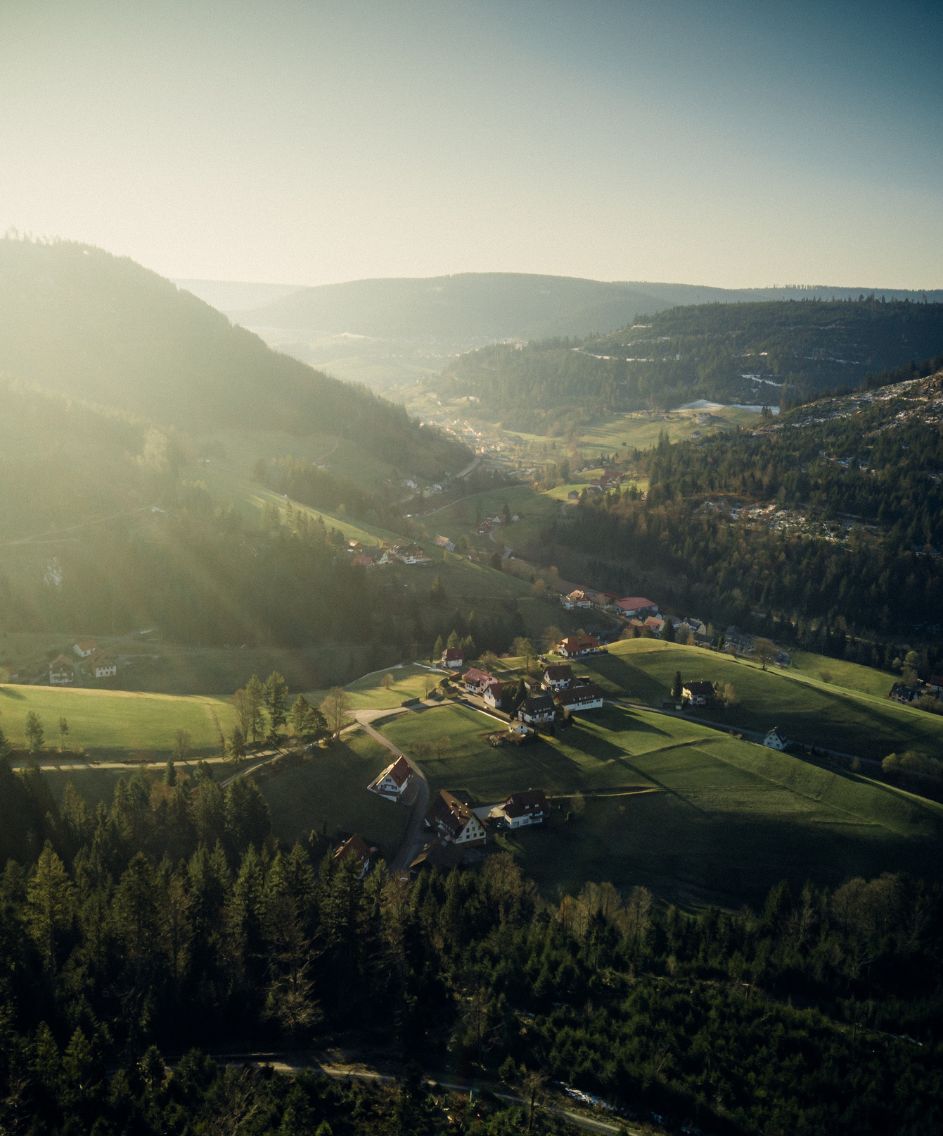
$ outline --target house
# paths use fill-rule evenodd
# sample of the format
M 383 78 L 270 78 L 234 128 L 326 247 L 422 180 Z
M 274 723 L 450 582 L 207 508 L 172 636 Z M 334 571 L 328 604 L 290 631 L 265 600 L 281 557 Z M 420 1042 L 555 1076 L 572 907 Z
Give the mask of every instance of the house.
M 80 640 L 73 644 L 72 649 L 76 656 L 83 659 L 88 657 L 94 653 L 97 648 L 97 643 L 93 640 Z
M 555 710 L 553 700 L 550 694 L 546 693 L 531 694 L 526 697 L 517 710 L 517 716 L 519 720 L 531 726 L 544 725 L 552 722 L 555 716 Z
M 553 691 L 563 690 L 571 685 L 573 681 L 572 667 L 568 664 L 553 664 L 546 666 L 542 676 L 542 683 L 544 687 Z
M 399 799 L 405 791 L 413 774 L 413 770 L 409 763 L 401 754 L 397 759 L 383 770 L 368 787 L 369 790 L 390 799 Z
M 599 640 L 593 635 L 574 635 L 563 638 L 557 648 L 559 653 L 567 658 L 572 658 L 599 652 Z
M 764 739 L 763 745 L 769 748 L 780 751 L 784 750 L 787 744 L 787 740 L 781 735 L 777 727 L 774 727 L 769 730 Z
M 399 545 L 394 547 L 391 551 L 401 563 L 408 565 L 425 564 L 431 562 L 431 558 L 427 555 L 420 545 L 413 544 L 408 545 Z
M 572 713 L 601 708 L 604 702 L 603 693 L 595 684 L 590 682 L 575 685 L 557 692 L 556 697 L 558 704 L 564 709 Z
M 498 827 L 514 829 L 541 824 L 549 817 L 550 807 L 545 794 L 542 790 L 529 790 L 513 794 L 500 804 L 494 807 L 489 814 L 489 819 L 493 820 Z
M 735 626 L 729 626 L 726 631 L 724 637 L 724 650 L 735 655 L 751 655 L 754 650 L 754 636 L 742 631 Z
M 922 693 L 922 689 L 919 684 L 911 685 L 899 682 L 893 684 L 888 696 L 895 701 L 906 704 L 912 703 L 918 699 Z
M 367 845 L 365 841 L 357 834 L 353 834 L 340 844 L 335 850 L 331 859 L 336 863 L 348 863 L 354 866 L 354 871 L 358 878 L 362 878 L 369 872 L 372 861 L 379 849 Z
M 618 611 L 627 618 L 638 617 L 657 614 L 659 609 L 656 603 L 645 597 L 637 596 L 629 596 L 615 600 L 615 606 Z
M 464 653 L 462 649 L 457 647 L 447 647 L 440 657 L 440 665 L 452 670 L 461 670 L 464 665 Z
M 716 696 L 714 684 L 708 681 L 693 681 L 685 684 L 682 688 L 682 698 L 689 706 L 706 706 L 713 702 Z
M 493 675 L 478 668 L 472 667 L 462 675 L 462 682 L 468 692 L 479 695 L 483 694 L 485 690 L 495 680 Z
M 456 547 L 454 541 L 443 535 L 439 535 L 434 538 L 434 543 L 436 546 L 449 552 L 454 552 Z
M 493 679 L 485 688 L 482 694 L 483 701 L 491 708 L 496 710 L 502 707 L 504 695 L 504 684 L 496 679 Z
M 430 824 L 445 843 L 466 846 L 485 843 L 487 834 L 484 825 L 468 805 L 446 790 L 440 790 L 433 802 L 428 819 Z
M 592 606 L 592 601 L 583 589 L 575 589 L 561 598 L 561 603 L 565 609 L 570 610 L 577 608 L 588 608 Z
M 50 685 L 71 685 L 75 679 L 75 672 L 72 660 L 60 653 L 49 665 L 49 679 Z
M 90 664 L 93 674 L 96 679 L 101 679 L 115 677 L 117 674 L 117 663 L 113 660 L 96 651 L 90 660 Z

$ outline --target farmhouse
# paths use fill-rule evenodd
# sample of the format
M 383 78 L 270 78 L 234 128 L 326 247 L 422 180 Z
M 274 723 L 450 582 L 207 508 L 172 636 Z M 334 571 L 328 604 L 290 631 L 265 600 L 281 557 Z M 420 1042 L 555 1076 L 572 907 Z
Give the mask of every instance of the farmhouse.
M 440 665 L 453 670 L 461 670 L 464 664 L 464 653 L 462 649 L 457 647 L 449 647 L 445 649 L 440 657 Z
M 914 702 L 922 693 L 920 685 L 909 685 L 901 682 L 897 682 L 893 684 L 888 696 L 895 701 L 906 704 Z
M 657 614 L 659 609 L 657 604 L 646 597 L 636 596 L 628 596 L 616 600 L 615 606 L 626 618 L 639 617 Z
M 368 846 L 364 840 L 357 834 L 353 834 L 340 844 L 331 856 L 335 863 L 347 863 L 355 865 L 354 870 L 358 878 L 362 878 L 369 872 L 372 860 L 379 850 L 375 847 Z
M 782 736 L 777 727 L 774 727 L 769 730 L 764 739 L 763 744 L 769 748 L 780 751 L 784 750 L 787 744 L 787 740 Z
M 117 663 L 113 660 L 96 651 L 90 661 L 92 672 L 96 679 L 100 679 L 114 677 L 117 675 Z
M 593 602 L 583 589 L 575 589 L 566 595 L 561 597 L 562 604 L 565 609 L 570 610 L 577 608 L 590 608 Z
M 75 679 L 75 671 L 72 662 L 65 655 L 60 654 L 49 664 L 49 679 L 50 685 L 69 685 L 73 683 Z
M 523 722 L 532 726 L 548 724 L 553 721 L 555 714 L 554 704 L 550 693 L 529 694 L 524 700 L 517 710 L 517 717 Z
M 391 550 L 392 554 L 402 563 L 408 565 L 425 564 L 431 562 L 431 558 L 427 555 L 420 545 L 413 544 L 408 545 L 400 545 L 394 546 Z
M 456 547 L 454 542 L 446 536 L 442 535 L 439 535 L 434 538 L 434 544 L 438 547 L 449 552 L 454 552 Z
M 481 695 L 489 685 L 495 681 L 494 676 L 478 668 L 472 667 L 462 675 L 462 681 L 467 691 L 474 694 Z
M 582 683 L 560 691 L 556 695 L 557 702 L 562 708 L 571 712 L 578 712 L 601 708 L 603 704 L 603 693 L 594 683 Z
M 685 684 L 682 688 L 682 699 L 692 706 L 706 706 L 713 702 L 716 697 L 714 683 L 707 681 L 693 681 Z
M 486 831 L 483 824 L 468 805 L 446 790 L 440 790 L 433 802 L 429 815 L 429 822 L 444 842 L 464 846 L 486 843 Z
M 566 658 L 574 658 L 598 652 L 600 648 L 598 639 L 592 635 L 574 635 L 563 638 L 558 646 L 558 652 Z
M 546 820 L 550 812 L 550 807 L 545 794 L 542 790 L 530 790 L 513 794 L 502 803 L 494 807 L 488 815 L 499 827 L 512 829 L 541 824 Z
M 491 708 L 496 710 L 501 708 L 504 696 L 504 684 L 496 679 L 493 679 L 484 689 L 482 696 L 484 702 Z
M 72 652 L 80 658 L 86 658 L 93 654 L 97 648 L 97 643 L 93 640 L 80 640 L 73 644 Z
M 551 664 L 546 667 L 542 676 L 542 682 L 543 686 L 553 691 L 558 691 L 569 687 L 573 681 L 572 667 L 568 664 Z
M 398 799 L 405 791 L 412 777 L 413 771 L 407 760 L 401 755 L 380 773 L 368 787 L 369 790 L 387 798 Z

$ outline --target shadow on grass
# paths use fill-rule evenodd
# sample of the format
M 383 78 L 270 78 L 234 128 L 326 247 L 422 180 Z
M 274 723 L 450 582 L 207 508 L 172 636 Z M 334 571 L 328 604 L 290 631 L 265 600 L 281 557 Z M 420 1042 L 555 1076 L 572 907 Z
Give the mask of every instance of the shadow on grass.
M 610 654 L 592 657 L 592 668 L 602 677 L 617 685 L 623 693 L 654 703 L 666 697 L 668 692 L 663 684 L 654 679 L 640 668 L 629 663 L 622 657 Z
M 0 686 L 0 695 L 17 700 L 24 700 L 24 695 L 18 690 L 12 687 L 4 685 L 5 686 Z

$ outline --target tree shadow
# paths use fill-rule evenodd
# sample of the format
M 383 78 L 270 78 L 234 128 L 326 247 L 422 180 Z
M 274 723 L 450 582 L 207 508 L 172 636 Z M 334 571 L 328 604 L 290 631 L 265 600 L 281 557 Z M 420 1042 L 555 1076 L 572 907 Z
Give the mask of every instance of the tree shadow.
M 13 687 L 2 685 L 0 688 L 0 695 L 9 698 L 19 700 L 24 700 L 25 696 L 18 690 Z

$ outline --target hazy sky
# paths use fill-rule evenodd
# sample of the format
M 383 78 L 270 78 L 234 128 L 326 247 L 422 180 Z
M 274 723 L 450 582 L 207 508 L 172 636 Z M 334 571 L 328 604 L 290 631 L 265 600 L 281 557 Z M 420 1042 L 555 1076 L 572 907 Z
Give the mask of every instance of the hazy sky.
M 741 286 L 793 283 L 943 287 L 943 2 L 621 0 L 340 0 L 0 0 L 0 228 L 89 241 L 171 276 L 316 284 L 365 277 L 499 270 Z

